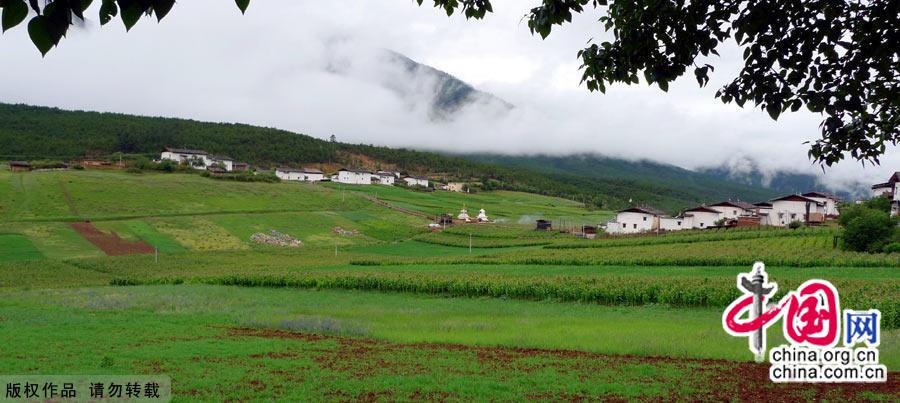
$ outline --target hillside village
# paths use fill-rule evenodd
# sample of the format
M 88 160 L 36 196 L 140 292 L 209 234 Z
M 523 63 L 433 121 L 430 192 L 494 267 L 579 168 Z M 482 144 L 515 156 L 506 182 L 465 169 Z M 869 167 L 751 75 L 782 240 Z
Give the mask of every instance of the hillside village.
M 634 206 L 617 211 L 613 219 L 605 223 L 581 228 L 580 234 L 593 239 L 599 229 L 610 235 L 621 235 L 719 228 L 768 226 L 772 227 L 819 226 L 835 219 L 840 215 L 838 207 L 843 201 L 838 197 L 827 192 L 812 191 L 803 193 L 787 195 L 753 203 L 742 201 L 728 200 L 710 204 L 704 204 L 683 210 L 679 214 L 671 215 L 660 209 L 649 206 Z M 458 192 L 469 192 L 467 184 L 462 182 L 436 183 L 423 176 L 406 175 L 397 171 L 341 168 L 331 174 L 315 168 L 277 167 L 273 173 L 281 181 L 314 183 L 331 182 L 352 185 L 376 185 L 393 186 L 400 185 L 412 188 Z M 158 162 L 170 161 L 182 166 L 216 175 L 241 172 L 252 172 L 249 164 L 236 161 L 230 157 L 210 154 L 204 150 L 166 147 L 161 152 Z M 891 216 L 897 216 L 900 212 L 900 172 L 896 172 L 887 181 L 872 186 L 872 197 L 885 197 L 891 200 Z M 477 217 L 470 217 L 463 205 L 460 214 L 456 217 L 438 218 L 436 225 L 451 223 L 490 223 L 483 209 Z M 10 161 L 9 166 L 11 171 L 25 171 L 33 169 L 29 163 L 22 161 Z M 550 227 L 546 220 L 537 227 L 545 230 Z M 123 164 L 116 164 L 116 168 L 124 168 Z

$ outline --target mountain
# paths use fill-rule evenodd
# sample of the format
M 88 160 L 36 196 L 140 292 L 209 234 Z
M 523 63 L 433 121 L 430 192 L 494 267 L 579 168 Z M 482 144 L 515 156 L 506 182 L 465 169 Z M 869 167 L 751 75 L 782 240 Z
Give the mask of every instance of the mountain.
M 730 198 L 744 200 L 764 199 L 772 195 L 771 191 L 757 187 L 737 184 L 672 166 L 646 162 L 633 162 L 588 155 L 569 157 L 508 157 L 496 155 L 448 155 L 413 150 L 332 142 L 283 130 L 240 124 L 211 123 L 182 119 L 64 110 L 53 108 L 0 103 L 0 160 L 39 159 L 69 160 L 123 153 L 130 158 L 158 158 L 160 149 L 167 146 L 202 149 L 263 167 L 316 165 L 328 169 L 340 166 L 401 170 L 410 174 L 427 175 L 436 180 L 478 182 L 483 190 L 505 189 L 563 197 L 583 202 L 587 205 L 614 209 L 636 204 L 650 205 L 673 212 L 698 203 Z
M 428 118 L 435 122 L 452 121 L 464 113 L 476 111 L 488 117 L 499 117 L 515 108 L 512 104 L 492 94 L 478 90 L 469 84 L 448 73 L 414 60 L 400 53 L 385 49 L 362 49 L 355 47 L 348 49 L 336 44 L 330 51 L 326 71 L 347 78 L 378 86 L 391 92 L 401 100 L 411 112 L 423 109 Z
M 469 107 L 494 107 L 499 114 L 513 108 L 512 104 L 496 96 L 476 89 L 467 83 L 450 74 L 427 65 L 419 63 L 402 54 L 387 49 L 383 55 L 388 62 L 398 65 L 407 73 L 404 82 L 415 82 L 424 80 L 430 86 L 429 92 L 434 95 L 431 101 L 432 117 L 440 119 L 450 119 L 456 114 Z M 398 91 L 404 96 L 410 96 L 410 91 Z M 404 88 L 394 82 L 393 88 Z
M 777 191 L 757 185 L 737 183 L 712 174 L 692 171 L 675 166 L 645 160 L 641 161 L 631 161 L 587 153 L 561 156 L 542 155 L 514 156 L 494 154 L 472 154 L 461 156 L 470 160 L 520 169 L 526 169 L 551 174 L 562 174 L 573 175 L 611 184 L 610 191 L 613 197 L 622 200 L 630 200 L 634 203 L 658 204 L 667 206 L 690 200 L 690 204 L 711 203 L 724 200 L 755 202 L 769 199 L 776 195 Z
M 698 172 L 709 175 L 724 178 L 730 181 L 756 187 L 761 187 L 773 190 L 783 194 L 799 193 L 811 190 L 819 190 L 828 191 L 847 201 L 869 196 L 870 192 L 869 184 L 860 182 L 844 184 L 841 189 L 834 189 L 824 183 L 815 175 L 807 173 L 794 172 L 782 170 L 770 171 L 765 171 L 759 168 L 759 164 L 748 158 L 742 158 L 738 161 L 718 166 L 698 169 Z

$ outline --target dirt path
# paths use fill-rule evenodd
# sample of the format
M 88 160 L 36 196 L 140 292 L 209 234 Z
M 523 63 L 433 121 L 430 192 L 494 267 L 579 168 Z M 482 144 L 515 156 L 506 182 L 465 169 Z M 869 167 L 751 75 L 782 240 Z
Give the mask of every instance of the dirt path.
M 90 242 L 96 246 L 109 256 L 116 256 L 134 254 L 149 254 L 155 251 L 154 247 L 144 241 L 139 241 L 135 242 L 123 240 L 116 233 L 106 233 L 98 229 L 89 222 L 73 222 L 68 224 Z
M 70 212 L 73 216 L 78 217 L 80 214 L 73 201 L 70 194 L 67 189 L 64 182 L 60 181 L 59 180 L 58 184 L 62 192 Z
M 401 344 L 358 338 L 319 335 L 267 329 L 234 328 L 228 331 L 228 337 L 256 337 L 292 340 L 302 343 L 335 343 L 337 349 L 316 357 L 284 350 L 267 353 L 264 358 L 290 360 L 311 358 L 324 370 L 335 371 L 348 377 L 362 379 L 386 371 L 392 374 L 432 373 L 430 366 L 440 363 L 428 361 L 427 357 L 443 357 L 451 355 L 470 358 L 475 365 L 470 368 L 452 368 L 456 375 L 477 377 L 484 374 L 527 384 L 528 375 L 543 373 L 547 370 L 576 375 L 584 382 L 606 382 L 603 373 L 613 369 L 635 382 L 648 383 L 648 389 L 661 385 L 666 389 L 665 401 L 807 401 L 811 399 L 831 401 L 866 401 L 868 392 L 900 397 L 900 382 L 894 372 L 889 374 L 887 383 L 873 384 L 775 384 L 768 379 L 768 365 L 721 360 L 609 355 L 567 350 L 550 350 L 526 348 L 484 347 L 429 343 Z M 559 401 L 630 400 L 635 398 L 614 395 L 588 396 L 577 390 L 551 393 L 537 389 L 521 391 L 526 399 Z M 662 401 L 658 395 L 648 395 L 638 400 Z M 622 378 L 611 382 L 628 382 Z M 353 395 L 341 397 L 354 400 Z

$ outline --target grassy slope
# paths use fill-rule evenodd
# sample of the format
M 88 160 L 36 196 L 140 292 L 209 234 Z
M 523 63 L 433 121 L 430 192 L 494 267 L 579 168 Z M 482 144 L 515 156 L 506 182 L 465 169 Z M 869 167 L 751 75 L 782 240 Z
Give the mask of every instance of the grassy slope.
M 672 167 L 613 159 L 592 159 L 590 163 L 571 166 L 547 167 L 580 160 L 576 158 L 566 158 L 551 164 L 521 162 L 531 160 L 498 161 L 508 165 L 487 164 L 457 157 L 427 152 L 331 142 L 282 130 L 237 124 L 219 124 L 177 119 L 75 111 L 0 103 L 0 160 L 37 159 L 79 159 L 88 154 L 111 154 L 116 152 L 157 157 L 160 149 L 166 146 L 202 149 L 218 154 L 224 154 L 242 161 L 266 166 L 286 164 L 296 166 L 313 163 L 330 163 L 356 165 L 359 156 L 385 166 L 391 166 L 417 174 L 449 175 L 444 180 L 498 181 L 500 188 L 560 196 L 616 208 L 631 205 L 630 201 L 653 204 L 658 207 L 673 210 L 686 208 L 701 200 L 730 198 L 755 199 L 768 195 L 764 188 L 740 185 Z M 596 175 L 611 170 L 615 175 Z

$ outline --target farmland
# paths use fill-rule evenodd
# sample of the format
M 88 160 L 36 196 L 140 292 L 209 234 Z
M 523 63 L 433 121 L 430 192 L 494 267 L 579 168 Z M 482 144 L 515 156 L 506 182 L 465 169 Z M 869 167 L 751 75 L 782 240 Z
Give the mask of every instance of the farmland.
M 0 333 L 17 352 L 0 356 L 0 373 L 89 374 L 170 374 L 176 400 L 270 399 L 291 400 L 440 400 L 729 399 L 750 385 L 775 399 L 896 400 L 899 393 L 894 371 L 885 385 L 776 385 L 768 382 L 767 366 L 753 363 L 745 340 L 729 337 L 721 328 L 721 310 L 739 295 L 734 278 L 757 260 L 767 261 L 770 278 L 779 283 L 779 296 L 813 277 L 829 280 L 840 290 L 842 308 L 882 310 L 881 362 L 894 370 L 900 363 L 900 255 L 852 253 L 833 248 L 840 229 L 693 231 L 669 235 L 588 240 L 554 231 L 534 231 L 533 220 L 540 216 L 571 225 L 595 224 L 611 216 L 608 211 L 586 209 L 572 201 L 514 192 L 428 193 L 389 187 L 217 181 L 196 175 L 82 171 L 0 173 Z M 427 220 L 373 203 L 372 196 L 402 208 L 432 215 L 484 208 L 497 224 L 451 226 L 437 233 L 426 230 Z M 156 253 L 108 256 L 69 225 L 89 220 L 97 230 L 130 241 L 151 244 Z M 300 248 L 282 248 L 250 242 L 250 235 L 274 229 L 303 241 Z M 784 342 L 778 325 L 769 329 L 770 346 Z

